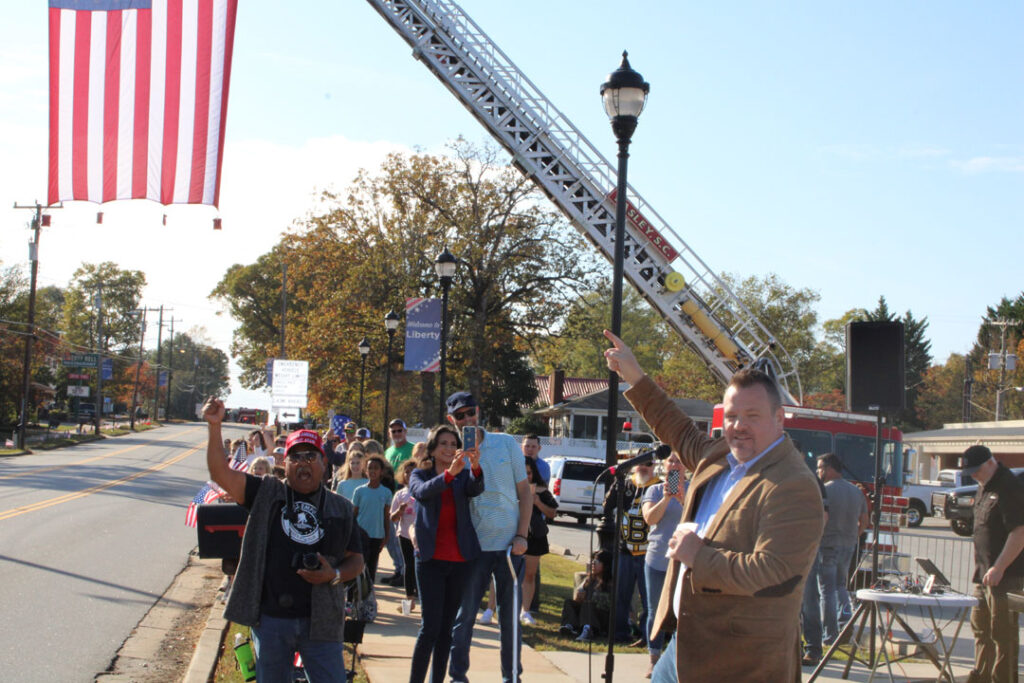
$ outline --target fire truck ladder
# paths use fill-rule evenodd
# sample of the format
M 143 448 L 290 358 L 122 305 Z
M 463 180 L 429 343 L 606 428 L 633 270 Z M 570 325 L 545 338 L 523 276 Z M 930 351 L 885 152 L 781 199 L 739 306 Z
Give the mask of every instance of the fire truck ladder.
M 614 189 L 617 184 L 617 170 L 539 90 L 464 11 L 452 0 L 367 0 L 413 48 L 413 53 L 459 100 L 512 155 L 515 165 L 538 185 L 580 231 L 609 259 L 613 258 L 615 225 Z M 626 222 L 624 275 L 708 366 L 709 370 L 725 384 L 738 369 L 764 357 L 772 363 L 786 403 L 799 405 L 802 394 L 797 369 L 787 353 L 741 301 L 641 196 L 630 186 L 627 199 L 639 220 Z

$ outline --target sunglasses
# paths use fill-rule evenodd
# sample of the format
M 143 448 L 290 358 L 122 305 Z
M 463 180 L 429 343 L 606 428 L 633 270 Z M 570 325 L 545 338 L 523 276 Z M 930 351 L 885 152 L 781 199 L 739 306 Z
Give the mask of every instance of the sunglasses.
M 455 420 L 462 420 L 474 414 L 475 414 L 475 408 L 466 409 L 454 412 L 452 415 Z
M 294 451 L 286 455 L 286 460 L 293 462 L 312 462 L 318 458 L 320 454 L 316 451 Z
M 392 433 L 400 433 L 406 431 L 402 428 L 400 427 L 394 427 L 396 428 L 391 428 L 390 431 Z

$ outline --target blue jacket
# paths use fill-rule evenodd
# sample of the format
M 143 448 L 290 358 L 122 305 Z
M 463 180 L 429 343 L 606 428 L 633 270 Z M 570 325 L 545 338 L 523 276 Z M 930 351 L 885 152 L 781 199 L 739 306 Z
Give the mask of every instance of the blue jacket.
M 444 473 L 436 475 L 432 469 L 423 469 L 417 468 L 411 473 L 409 487 L 411 496 L 416 500 L 415 534 L 419 557 L 423 561 L 429 560 L 433 557 L 442 502 L 442 495 L 447 486 Z M 482 493 L 484 489 L 483 474 L 478 477 L 471 477 L 468 468 L 458 474 L 450 483 L 454 497 L 456 516 L 456 533 L 459 550 L 465 560 L 472 560 L 480 554 L 480 547 L 470 516 L 468 499 Z

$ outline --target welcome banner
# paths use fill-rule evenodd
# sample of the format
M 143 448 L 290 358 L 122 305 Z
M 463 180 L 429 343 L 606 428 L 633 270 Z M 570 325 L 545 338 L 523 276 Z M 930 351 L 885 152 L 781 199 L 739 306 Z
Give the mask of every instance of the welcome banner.
M 438 372 L 440 368 L 441 338 L 441 300 L 434 298 L 407 298 L 406 303 L 406 332 L 404 369 L 408 371 Z

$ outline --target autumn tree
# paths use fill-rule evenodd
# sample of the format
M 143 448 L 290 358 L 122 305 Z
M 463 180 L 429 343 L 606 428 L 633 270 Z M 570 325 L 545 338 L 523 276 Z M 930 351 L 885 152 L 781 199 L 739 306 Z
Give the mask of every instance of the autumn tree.
M 317 207 L 257 267 L 235 266 L 211 294 L 226 303 L 241 324 L 232 344 L 243 368 L 243 385 L 259 386 L 266 357 L 277 355 L 270 331 L 280 300 L 280 285 L 261 287 L 264 282 L 280 283 L 280 262 L 288 265 L 288 317 L 285 331 L 287 356 L 310 360 L 312 410 L 322 413 L 331 406 L 351 412 L 357 401 L 360 360 L 354 349 L 360 338 L 366 335 L 373 350 L 368 361 L 367 413 L 377 415 L 386 361 L 383 316 L 388 310 L 403 311 L 405 297 L 439 295 L 432 262 L 445 244 L 459 258 L 459 269 L 450 293 L 449 390 L 462 387 L 472 390 L 489 408 L 491 421 L 520 412 L 509 396 L 529 396 L 534 380 L 521 359 L 534 347 L 537 337 L 555 325 L 577 292 L 592 290 L 596 264 L 563 217 L 548 208 L 543 196 L 510 163 L 498 161 L 496 149 L 480 148 L 460 140 L 452 144 L 449 156 L 393 154 L 376 173 L 361 171 L 345 198 L 326 192 Z M 433 379 L 432 375 L 419 387 L 400 371 L 403 354 L 401 326 L 396 337 L 393 377 L 391 414 L 420 415 L 432 423 L 437 409 L 416 410 Z
M 917 424 L 924 429 L 940 429 L 943 424 L 961 422 L 963 413 L 963 387 L 965 375 L 965 357 L 960 354 L 951 354 L 943 365 L 933 365 L 925 371 L 922 383 L 917 393 L 915 409 L 917 413 Z

